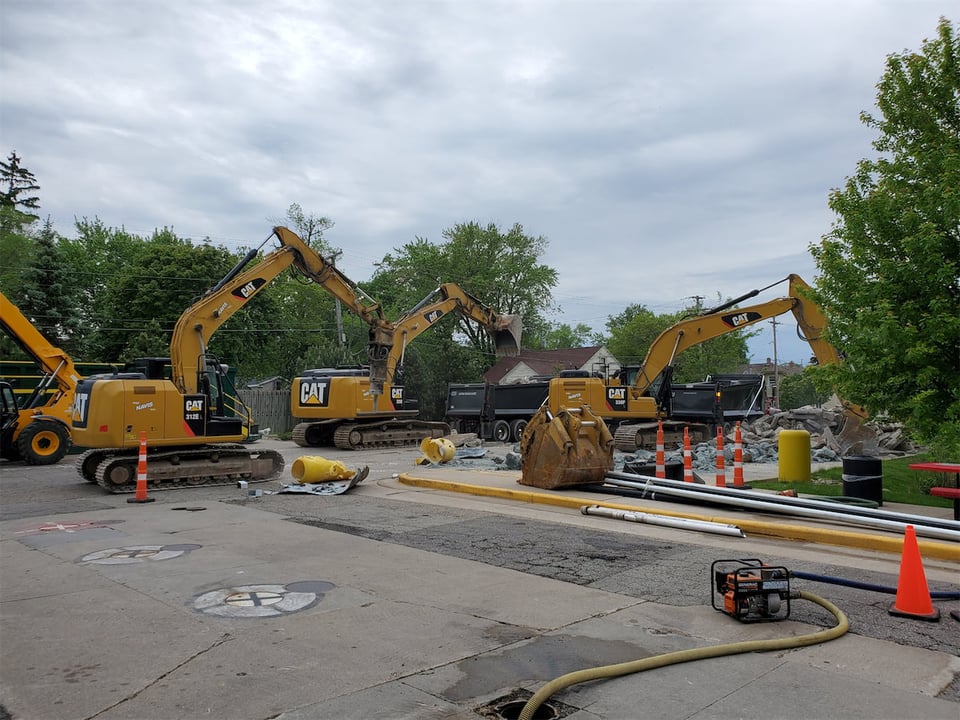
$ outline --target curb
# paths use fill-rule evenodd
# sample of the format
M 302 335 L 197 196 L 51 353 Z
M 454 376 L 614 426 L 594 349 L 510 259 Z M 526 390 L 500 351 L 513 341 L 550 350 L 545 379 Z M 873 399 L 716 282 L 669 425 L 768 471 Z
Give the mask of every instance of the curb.
M 710 516 L 647 508 L 640 506 L 590 501 L 580 498 L 529 491 L 514 490 L 442 480 L 428 479 L 403 473 L 398 476 L 399 483 L 410 486 L 487 497 L 493 497 L 535 504 L 542 504 L 579 510 L 584 505 L 594 505 L 613 509 L 658 514 L 664 516 L 735 525 L 745 532 L 757 536 L 792 541 L 799 541 L 877 551 L 900 555 L 903 551 L 903 539 L 847 531 L 829 530 L 787 524 L 758 521 L 741 518 L 734 519 L 717 516 Z M 960 561 L 960 547 L 935 541 L 918 541 L 923 556 L 941 560 Z

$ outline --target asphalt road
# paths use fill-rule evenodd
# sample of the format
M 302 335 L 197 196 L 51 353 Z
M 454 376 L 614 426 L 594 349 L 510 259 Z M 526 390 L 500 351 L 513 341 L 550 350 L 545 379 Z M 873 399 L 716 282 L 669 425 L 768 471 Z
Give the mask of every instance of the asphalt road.
M 789 570 L 897 588 L 899 558 L 879 558 L 863 553 L 828 547 L 800 552 L 789 543 L 768 540 L 758 544 L 720 536 L 705 537 L 682 530 L 649 529 L 629 523 L 583 526 L 568 513 L 542 511 L 501 502 L 480 503 L 476 498 L 446 497 L 439 502 L 433 494 L 397 487 L 397 474 L 415 472 L 419 449 L 382 449 L 359 452 L 328 450 L 306 452 L 292 443 L 268 439 L 269 446 L 280 449 L 287 462 L 283 482 L 289 482 L 289 466 L 299 455 L 322 455 L 352 467 L 369 466 L 370 477 L 348 494 L 327 497 L 275 494 L 252 498 L 237 487 L 194 488 L 151 493 L 156 503 L 182 505 L 221 502 L 242 504 L 283 515 L 293 522 L 456 557 L 674 606 L 710 605 L 712 598 L 710 567 L 715 560 L 758 556 L 768 564 L 786 566 Z M 126 504 L 127 495 L 112 495 L 80 478 L 74 467 L 76 456 L 69 456 L 56 466 L 36 467 L 0 461 L 0 521 L 78 513 L 89 514 Z M 852 633 L 909 646 L 956 654 L 960 645 L 960 623 L 950 617 L 949 609 L 960 609 L 960 600 L 937 601 L 944 618 L 936 624 L 892 616 L 887 612 L 894 595 L 829 583 L 795 579 L 793 588 L 811 591 L 837 604 L 850 617 Z M 820 607 L 800 601 L 793 603 L 790 618 L 815 624 L 830 624 Z M 950 581 L 950 565 L 941 563 L 930 571 L 930 591 L 960 591 L 960 584 Z M 485 466 L 506 467 L 499 462 L 512 448 L 491 444 Z M 255 486 L 268 492 L 279 489 L 279 480 Z M 960 699 L 960 682 L 955 681 L 949 690 L 952 698 Z

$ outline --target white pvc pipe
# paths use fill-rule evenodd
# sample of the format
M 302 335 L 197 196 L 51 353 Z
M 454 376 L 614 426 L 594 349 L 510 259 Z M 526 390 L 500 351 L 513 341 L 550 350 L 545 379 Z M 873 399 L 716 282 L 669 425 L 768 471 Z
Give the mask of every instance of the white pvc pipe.
M 593 505 L 580 507 L 582 514 L 599 516 L 639 523 L 732 536 L 743 538 L 745 536 L 742 530 L 734 525 L 683 518 L 672 517 L 634 511 L 629 511 Z
M 661 485 L 649 480 L 641 483 L 616 479 L 608 475 L 605 479 L 606 483 L 615 486 L 641 490 L 653 500 L 657 495 L 681 497 L 706 502 L 729 505 L 772 513 L 777 513 L 840 522 L 896 532 L 902 535 L 908 523 L 914 525 L 916 534 L 931 538 L 960 542 L 960 532 L 945 530 L 924 525 L 848 515 L 842 515 L 835 511 L 820 510 L 803 507 L 790 507 L 783 503 L 767 502 L 739 497 L 726 497 L 722 494 L 709 494 Z
M 807 497 L 802 498 L 776 495 L 764 495 L 766 502 L 794 507 L 802 507 L 831 511 L 843 516 L 857 516 L 885 520 L 901 521 L 905 524 L 922 525 L 949 531 L 960 531 L 960 525 L 957 521 L 926 516 L 879 509 L 855 506 Z M 611 471 L 606 476 L 633 482 L 643 480 L 647 489 L 652 482 L 659 487 L 668 487 L 693 491 L 705 496 L 719 495 L 750 500 L 756 500 L 758 492 L 750 488 L 722 487 L 687 483 L 663 478 Z

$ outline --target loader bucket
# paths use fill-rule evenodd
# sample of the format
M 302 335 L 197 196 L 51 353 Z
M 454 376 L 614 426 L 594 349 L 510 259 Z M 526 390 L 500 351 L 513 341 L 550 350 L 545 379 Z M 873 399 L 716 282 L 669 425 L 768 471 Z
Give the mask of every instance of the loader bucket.
M 572 409 L 561 408 L 554 417 L 544 405 L 531 419 L 524 430 L 521 439 L 521 477 L 518 483 L 545 489 L 553 489 L 603 483 L 607 473 L 613 469 L 614 438 L 602 419 L 593 414 L 588 405 Z
M 498 324 L 493 333 L 496 357 L 515 356 L 519 354 L 522 329 L 522 318 L 518 315 L 501 314 L 499 318 Z

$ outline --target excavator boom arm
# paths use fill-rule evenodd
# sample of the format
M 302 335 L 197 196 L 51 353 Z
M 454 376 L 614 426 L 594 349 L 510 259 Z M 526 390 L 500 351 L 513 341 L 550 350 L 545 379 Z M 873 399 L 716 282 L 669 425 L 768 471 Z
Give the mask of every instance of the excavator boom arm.
M 272 233 L 282 244 L 251 268 L 243 270 L 256 254 L 254 249 L 222 280 L 182 314 L 175 327 L 170 346 L 173 380 L 182 393 L 197 393 L 201 358 L 211 337 L 217 329 L 263 289 L 284 270 L 293 266 L 308 279 L 318 284 L 345 304 L 369 325 L 371 341 L 368 348 L 372 379 L 375 372 L 385 377 L 386 360 L 393 343 L 393 332 L 378 303 L 363 303 L 355 285 L 293 232 L 283 227 L 275 227 Z
M 631 389 L 636 397 L 643 395 L 658 376 L 669 366 L 673 364 L 676 355 L 689 348 L 728 333 L 737 331 L 761 321 L 793 310 L 796 303 L 795 298 L 780 298 L 741 308 L 729 308 L 721 311 L 699 315 L 680 321 L 661 333 L 651 345 Z
M 387 358 L 387 378 L 391 382 L 401 361 L 407 344 L 432 326 L 443 316 L 454 311 L 482 326 L 493 338 L 496 354 L 500 356 L 516 355 L 519 351 L 522 325 L 520 316 L 498 313 L 454 283 L 444 283 L 408 312 L 394 324 L 394 336 L 396 340 Z
M 841 359 L 836 349 L 822 337 L 827 322 L 822 310 L 808 297 L 812 288 L 798 276 L 791 273 L 786 279 L 788 283 L 788 296 L 736 309 L 727 303 L 714 310 L 680 321 L 663 332 L 652 344 L 631 388 L 634 397 L 641 397 L 661 373 L 672 364 L 677 354 L 703 342 L 791 311 L 798 323 L 798 333 L 810 346 L 820 365 L 839 363 Z M 848 415 L 866 418 L 868 413 L 861 407 L 845 402 L 844 406 Z M 759 291 L 753 291 L 739 299 L 755 296 Z

